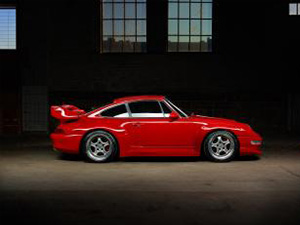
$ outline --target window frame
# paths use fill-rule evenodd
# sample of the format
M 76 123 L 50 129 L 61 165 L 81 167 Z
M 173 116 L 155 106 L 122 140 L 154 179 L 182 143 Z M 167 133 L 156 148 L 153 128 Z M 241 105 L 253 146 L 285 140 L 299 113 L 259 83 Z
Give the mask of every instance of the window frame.
M 123 3 L 124 7 L 124 13 L 125 11 L 125 4 L 133 4 L 135 9 L 135 14 L 136 14 L 134 18 L 125 18 L 125 12 L 123 17 L 121 18 L 114 18 L 112 14 L 112 18 L 106 19 L 103 18 L 103 4 L 112 4 L 112 12 L 114 11 L 113 2 L 109 2 L 105 3 L 104 0 L 99 0 L 99 8 L 98 6 L 99 12 L 98 17 L 100 30 L 99 28 L 99 35 L 98 44 L 99 42 L 98 52 L 101 54 L 147 54 L 148 51 L 147 46 L 148 35 L 147 34 L 147 0 L 144 2 L 138 2 L 141 0 L 132 0 L 132 2 L 128 2 L 124 1 Z M 103 50 L 104 46 L 103 41 L 104 37 L 110 37 L 121 37 L 123 38 L 123 42 L 125 41 L 126 37 L 133 37 L 136 39 L 133 43 L 133 51 L 124 51 L 124 44 L 122 47 L 122 51 L 111 51 L 107 52 Z M 126 21 L 134 21 L 135 25 L 135 34 L 133 35 L 126 35 L 125 32 L 125 26 Z M 114 35 L 114 21 L 117 21 L 115 20 L 123 21 L 123 35 Z M 103 28 L 103 21 L 106 21 L 104 20 L 111 21 L 112 21 L 112 35 L 104 35 Z M 138 18 L 137 15 L 137 5 L 139 4 L 145 4 L 146 8 L 146 13 L 145 18 Z M 135 51 L 137 40 L 140 37 L 145 38 L 145 46 L 146 50 L 144 51 Z M 137 32 L 137 27 L 138 21 L 145 21 L 145 35 L 138 35 Z M 123 2 L 115 2 L 120 4 Z
M 87 116 L 90 118 L 101 118 L 120 119 L 127 119 L 131 118 L 140 119 L 148 119 L 146 118 L 155 119 L 165 119 L 170 118 L 165 116 L 165 113 L 161 105 L 161 102 L 163 102 L 170 110 L 178 113 L 180 119 L 181 118 L 188 118 L 189 116 L 185 113 L 173 103 L 168 99 L 166 99 L 162 101 L 160 100 L 139 100 L 135 101 L 123 102 L 121 103 L 108 105 L 108 106 L 101 109 Z M 129 105 L 129 103 L 141 102 L 142 101 L 151 101 L 158 102 L 160 108 L 163 115 L 163 117 L 132 117 L 132 114 Z M 125 105 L 127 112 L 129 116 L 127 117 L 110 117 L 102 116 L 101 113 L 107 110 L 121 105 Z
M 166 102 L 165 100 L 163 101 L 159 101 L 160 106 L 165 118 L 169 118 L 170 117 L 165 115 L 169 113 L 166 113 L 162 105 L 163 103 L 171 112 L 170 113 L 174 111 L 174 109 L 169 106 Z
M 300 2 L 289 2 L 288 6 L 289 10 L 288 15 L 291 16 L 300 16 Z M 291 14 L 291 5 L 295 5 L 296 7 L 296 14 Z
M 16 45 L 14 49 L 0 49 L 0 53 L 10 53 L 17 52 L 18 50 L 18 11 L 17 4 L 11 3 L 0 3 L 0 11 L 1 9 L 1 8 L 14 9 L 15 11 L 15 25 L 16 29 L 15 34 L 15 45 Z
M 215 1 L 213 0 L 192 0 L 194 1 L 186 0 L 166 0 L 168 5 L 167 20 L 167 36 L 166 53 L 171 54 L 210 54 L 214 52 L 215 48 L 215 37 L 216 39 L 214 28 L 215 21 L 214 17 L 215 7 Z M 200 17 L 196 19 L 191 17 L 191 5 L 194 3 L 200 3 L 202 8 L 202 3 L 207 3 L 211 4 L 211 18 L 204 18 L 200 16 Z M 180 16 L 179 3 L 188 3 L 189 5 L 189 17 L 185 18 L 181 18 Z M 181 20 L 187 20 L 189 24 L 189 34 L 187 35 L 183 35 L 179 33 L 179 24 Z M 200 34 L 198 35 L 192 35 L 191 32 L 191 21 L 194 20 L 200 21 L 201 24 L 200 29 Z M 202 37 L 207 37 L 207 38 L 211 37 L 211 47 L 209 51 L 202 51 L 201 49 L 201 45 Z M 202 35 L 202 21 L 211 21 L 211 34 L 209 35 Z M 180 51 L 179 48 L 179 42 L 180 44 L 179 38 L 182 37 L 186 37 L 189 39 L 188 46 L 188 50 L 186 51 Z M 177 8 L 178 12 L 177 13 L 177 17 L 169 17 L 169 3 L 176 3 L 178 4 Z M 191 51 L 191 38 L 194 37 L 198 37 L 200 38 L 199 47 L 199 51 Z M 177 34 L 169 34 L 169 21 L 172 20 L 177 21 Z M 169 51 L 169 37 L 177 37 L 177 42 L 173 43 L 177 43 L 176 50 L 177 51 Z

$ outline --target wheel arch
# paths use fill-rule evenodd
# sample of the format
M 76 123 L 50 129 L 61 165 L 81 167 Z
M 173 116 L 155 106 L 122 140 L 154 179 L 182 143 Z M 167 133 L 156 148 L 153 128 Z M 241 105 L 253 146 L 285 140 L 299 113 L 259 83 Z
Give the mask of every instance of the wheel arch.
M 240 143 L 238 137 L 232 130 L 228 129 L 220 128 L 215 128 L 217 129 L 213 129 L 206 133 L 200 145 L 200 157 L 205 156 L 204 149 L 204 144 L 209 135 L 215 132 L 220 131 L 225 131 L 230 133 L 235 137 L 237 144 L 237 154 L 240 155 Z

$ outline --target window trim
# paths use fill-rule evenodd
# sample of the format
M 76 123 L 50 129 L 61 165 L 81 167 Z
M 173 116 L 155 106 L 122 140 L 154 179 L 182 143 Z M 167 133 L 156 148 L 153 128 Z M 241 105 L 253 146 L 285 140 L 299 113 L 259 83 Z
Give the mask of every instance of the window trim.
M 159 103 L 163 112 L 165 118 L 170 118 L 166 116 L 167 112 L 166 114 L 162 106 L 162 103 L 165 104 L 165 105 L 171 112 L 175 110 L 169 106 L 164 99 L 163 101 L 159 101 Z
M 17 4 L 3 3 L 0 4 L 0 10 L 1 8 L 14 9 L 16 14 L 15 15 L 15 25 L 16 29 L 15 33 L 17 34 L 15 34 L 16 42 L 15 41 L 16 46 L 15 49 L 0 49 L 0 53 L 5 53 L 16 52 L 18 49 L 18 13 Z
M 169 100 L 167 98 L 165 101 L 171 108 L 172 106 L 173 111 L 174 111 L 178 114 L 179 114 L 180 118 L 188 118 L 189 116 L 178 107 L 173 103 Z M 178 113 L 179 111 L 180 113 Z M 183 115 L 185 116 L 182 116 Z
M 164 101 L 156 100 L 140 100 L 125 102 L 110 105 L 99 110 L 87 116 L 90 118 L 101 118 L 120 119 L 127 119 L 131 118 L 140 119 L 148 119 L 146 118 L 155 119 L 166 119 L 169 117 L 166 117 L 163 108 L 162 110 L 161 102 L 165 103 L 166 106 L 172 111 L 174 111 L 178 113 L 180 119 L 181 118 L 188 118 L 189 116 L 185 113 L 173 103 L 169 100 L 167 99 L 162 100 Z M 162 113 L 165 116 L 161 117 L 132 117 L 132 114 L 129 105 L 130 103 L 141 102 L 141 101 L 145 101 L 158 102 L 159 105 Z M 101 113 L 106 110 L 110 109 L 114 107 L 120 106 L 121 105 L 125 105 L 126 108 L 129 115 L 129 117 L 110 117 L 102 116 Z M 185 116 L 183 116 L 177 111 L 179 111 Z

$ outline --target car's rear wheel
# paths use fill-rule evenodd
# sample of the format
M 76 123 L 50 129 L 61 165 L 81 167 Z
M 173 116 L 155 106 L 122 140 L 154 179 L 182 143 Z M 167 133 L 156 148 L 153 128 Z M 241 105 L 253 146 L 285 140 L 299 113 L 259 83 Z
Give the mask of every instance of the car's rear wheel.
M 204 143 L 204 150 L 206 155 L 210 160 L 218 162 L 226 162 L 230 161 L 236 156 L 238 149 L 238 145 L 236 137 L 231 133 L 227 131 L 217 131 L 210 134 L 209 134 Z
M 99 130 L 90 133 L 84 138 L 83 147 L 84 153 L 87 159 L 92 161 L 95 162 L 107 162 L 113 160 L 117 154 L 118 148 L 117 142 L 113 135 L 105 131 L 101 131 Z

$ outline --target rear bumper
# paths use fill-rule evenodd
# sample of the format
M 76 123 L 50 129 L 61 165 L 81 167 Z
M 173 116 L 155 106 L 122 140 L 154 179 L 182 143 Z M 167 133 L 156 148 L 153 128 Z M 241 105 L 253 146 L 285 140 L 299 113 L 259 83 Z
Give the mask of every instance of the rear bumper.
M 53 148 L 58 151 L 68 153 L 74 154 L 78 154 L 79 152 L 80 146 L 80 142 L 82 137 L 81 135 L 77 135 L 69 134 L 70 135 L 53 133 L 50 136 L 50 137 L 52 141 Z
M 255 133 L 254 135 L 248 136 L 239 137 L 240 147 L 240 155 L 262 155 L 262 151 L 261 148 L 262 144 L 262 140 L 261 136 Z

